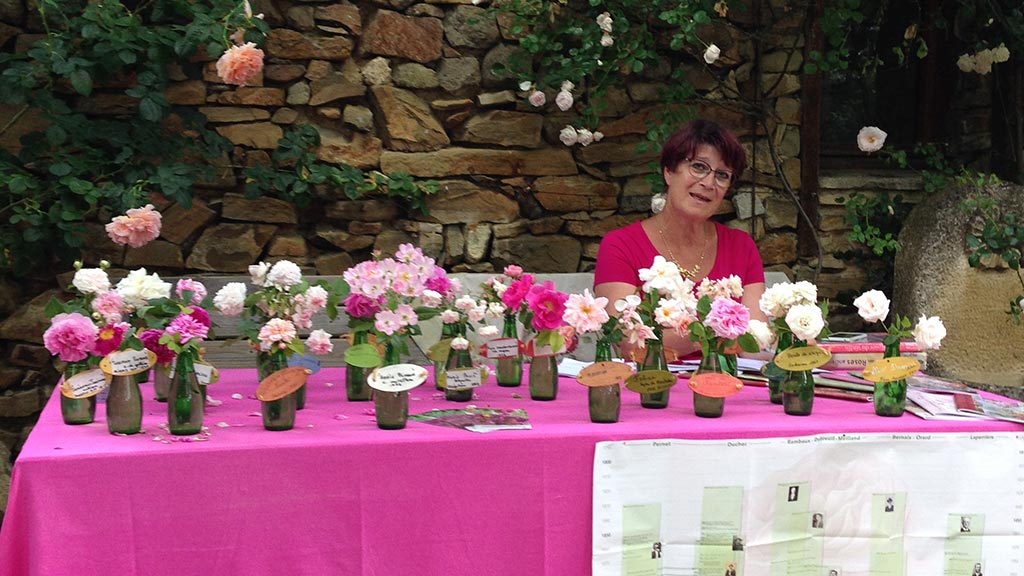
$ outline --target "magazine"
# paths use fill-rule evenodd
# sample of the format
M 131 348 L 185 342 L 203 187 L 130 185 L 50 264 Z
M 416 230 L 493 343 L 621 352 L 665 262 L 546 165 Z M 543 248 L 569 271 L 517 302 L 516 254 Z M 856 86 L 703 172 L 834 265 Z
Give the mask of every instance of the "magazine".
M 934 392 L 942 392 L 956 394 L 969 394 L 976 393 L 976 390 L 961 382 L 934 376 L 919 373 L 907 379 L 908 388 L 913 389 Z
M 409 416 L 409 420 L 440 426 L 463 429 L 473 432 L 483 433 L 501 430 L 520 430 L 532 428 L 525 409 L 500 409 L 468 407 L 463 409 L 437 409 Z
M 982 400 L 976 393 L 956 394 L 951 394 L 932 392 L 908 388 L 907 393 L 907 398 L 930 415 L 934 417 L 942 416 L 946 419 L 979 419 L 990 420 L 994 418 L 988 416 L 979 408 Z

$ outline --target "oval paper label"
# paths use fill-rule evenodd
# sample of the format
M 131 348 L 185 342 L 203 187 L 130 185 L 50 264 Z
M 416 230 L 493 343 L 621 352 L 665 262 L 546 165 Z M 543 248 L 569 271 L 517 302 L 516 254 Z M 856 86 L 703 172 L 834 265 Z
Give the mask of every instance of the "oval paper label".
M 111 353 L 100 361 L 100 369 L 104 372 L 111 375 L 120 376 L 132 375 L 141 373 L 153 366 L 156 361 L 156 354 L 149 350 L 125 350 Z
M 428 376 L 428 371 L 424 367 L 411 364 L 399 364 L 376 368 L 367 378 L 367 384 L 373 388 L 385 392 L 398 392 L 410 390 L 425 382 Z
M 742 388 L 743 384 L 739 379 L 729 374 L 715 373 L 696 374 L 688 380 L 688 386 L 694 391 L 704 396 L 716 398 L 724 398 L 738 393 Z
M 62 383 L 60 390 L 62 395 L 68 398 L 79 399 L 89 398 L 101 392 L 107 386 L 107 376 L 101 369 L 95 369 L 77 374 Z
M 273 373 L 266 378 L 260 383 L 255 396 L 261 401 L 271 401 L 278 400 L 299 389 L 307 380 L 310 372 L 304 368 L 296 366 L 283 369 Z
M 778 367 L 788 371 L 802 371 L 820 367 L 828 362 L 832 356 L 829 351 L 817 346 L 805 346 L 807 347 L 790 348 L 780 353 L 775 357 L 774 362 Z
M 631 390 L 643 394 L 649 394 L 662 392 L 667 390 L 677 383 L 677 379 L 676 375 L 668 371 L 658 370 L 647 370 L 638 372 L 627 379 L 626 383 L 626 387 Z
M 577 381 L 584 386 L 593 387 L 599 387 L 620 384 L 633 375 L 634 371 L 629 365 L 621 362 L 607 361 L 603 361 L 594 363 L 582 369 L 577 376 Z
M 901 380 L 913 375 L 920 370 L 920 364 L 916 359 L 907 357 L 893 357 L 881 359 L 870 363 L 863 370 L 862 375 L 864 379 L 874 382 L 889 382 Z
M 487 341 L 485 356 L 489 359 L 493 359 L 514 358 L 519 354 L 520 342 L 514 338 L 498 338 Z

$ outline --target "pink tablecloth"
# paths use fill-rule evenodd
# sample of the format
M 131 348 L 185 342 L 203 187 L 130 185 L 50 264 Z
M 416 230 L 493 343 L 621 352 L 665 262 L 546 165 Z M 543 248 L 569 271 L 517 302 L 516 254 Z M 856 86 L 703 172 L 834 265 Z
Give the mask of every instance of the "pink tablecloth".
M 377 576 L 435 575 L 454 576 L 578 576 L 591 573 L 591 479 L 595 441 L 651 438 L 739 438 L 804 435 L 829 432 L 956 431 L 1015 431 L 1019 425 L 986 421 L 952 422 L 874 417 L 871 404 L 817 398 L 811 417 L 790 417 L 768 402 L 766 389 L 749 387 L 727 401 L 724 418 L 709 420 L 694 418 L 689 391 L 677 387 L 668 410 L 642 410 L 636 395 L 626 390 L 619 424 L 590 424 L 584 387 L 563 378 L 556 402 L 531 402 L 527 388 L 499 388 L 492 381 L 480 389 L 474 405 L 526 409 L 534 429 L 481 434 L 412 422 L 403 431 L 379 431 L 371 414 L 372 403 L 345 402 L 342 369 L 327 368 L 310 378 L 307 404 L 290 432 L 268 432 L 262 429 L 253 371 L 226 370 L 209 393 L 224 404 L 207 408 L 208 441 L 162 443 L 169 437 L 158 425 L 166 420 L 166 405 L 150 401 L 152 386 L 144 384 L 144 433 L 128 437 L 108 435 L 101 405 L 94 424 L 72 428 L 61 423 L 57 396 L 52 397 L 15 466 L 8 511 L 0 535 L 0 575 L 243 575 L 319 574 Z M 411 413 L 453 406 L 425 387 L 412 391 Z

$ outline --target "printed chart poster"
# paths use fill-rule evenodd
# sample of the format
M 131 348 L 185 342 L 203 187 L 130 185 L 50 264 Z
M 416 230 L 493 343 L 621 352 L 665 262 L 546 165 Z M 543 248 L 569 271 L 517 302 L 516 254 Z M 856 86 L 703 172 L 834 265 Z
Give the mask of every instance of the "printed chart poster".
M 718 440 L 658 440 L 599 442 L 594 452 L 593 576 L 934 576 L 1024 576 L 1024 433 L 987 433 L 983 434 L 843 434 L 785 438 Z

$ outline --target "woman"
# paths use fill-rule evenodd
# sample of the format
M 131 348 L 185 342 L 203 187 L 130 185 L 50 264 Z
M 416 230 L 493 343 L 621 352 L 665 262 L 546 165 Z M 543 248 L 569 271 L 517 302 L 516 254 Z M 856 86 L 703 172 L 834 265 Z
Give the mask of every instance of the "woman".
M 661 152 L 661 168 L 666 187 L 665 209 L 651 217 L 608 233 L 601 242 L 595 269 L 595 295 L 609 298 L 609 312 L 614 312 L 614 302 L 636 291 L 640 284 L 638 269 L 650 267 L 656 255 L 661 255 L 678 266 L 683 276 L 698 284 L 706 277 L 714 280 L 735 274 L 740 277 L 744 288 L 742 303 L 750 310 L 751 318 L 767 320 L 759 307 L 759 300 L 765 289 L 763 265 L 755 244 L 748 234 L 711 221 L 727 192 L 746 168 L 745 152 L 734 134 L 711 121 L 695 120 L 686 124 L 666 141 Z M 664 334 L 665 348 L 669 356 L 683 357 L 699 351 L 698 345 L 674 332 Z

